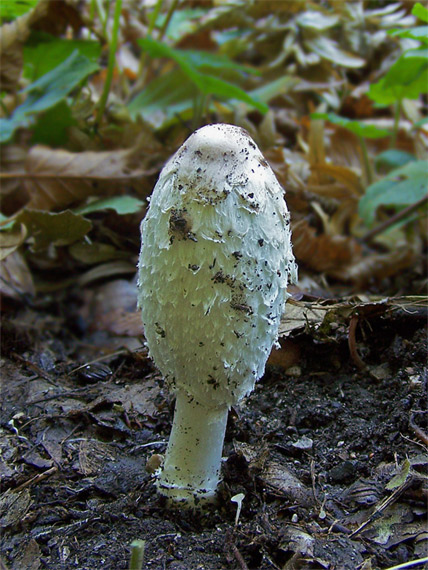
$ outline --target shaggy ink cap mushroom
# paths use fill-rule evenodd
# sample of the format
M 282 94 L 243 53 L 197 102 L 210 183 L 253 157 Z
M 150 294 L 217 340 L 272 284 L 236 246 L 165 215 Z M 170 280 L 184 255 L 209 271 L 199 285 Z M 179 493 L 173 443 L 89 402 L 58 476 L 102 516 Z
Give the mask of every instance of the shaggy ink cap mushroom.
M 213 499 L 219 480 L 223 442 L 229 408 L 251 392 L 256 381 L 263 375 L 267 359 L 278 336 L 278 329 L 287 296 L 287 283 L 296 279 L 297 269 L 291 247 L 290 221 L 283 190 L 257 146 L 244 129 L 228 124 L 212 124 L 193 133 L 164 167 L 152 195 L 149 210 L 141 225 L 142 241 L 139 263 L 139 304 L 150 354 L 176 396 L 174 421 L 162 471 L 158 480 L 159 491 L 174 501 L 192 506 L 202 499 Z

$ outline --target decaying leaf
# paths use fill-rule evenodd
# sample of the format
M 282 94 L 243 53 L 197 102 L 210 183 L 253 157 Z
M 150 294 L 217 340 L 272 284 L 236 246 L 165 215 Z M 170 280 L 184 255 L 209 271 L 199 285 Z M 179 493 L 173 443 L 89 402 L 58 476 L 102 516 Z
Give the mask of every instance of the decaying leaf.
M 19 492 L 14 492 L 10 489 L 7 489 L 0 498 L 0 528 L 6 528 L 10 526 L 14 526 L 20 522 L 28 511 L 32 503 L 32 501 L 29 490 L 26 488 Z
M 32 148 L 27 158 L 25 166 L 26 170 L 25 175 L 20 172 L 15 177 L 22 180 L 28 199 L 27 207 L 32 209 L 45 210 L 49 211 L 57 209 L 62 209 L 74 203 L 78 203 L 90 196 L 97 196 L 108 195 L 121 188 L 125 184 L 142 175 L 142 171 L 131 169 L 129 165 L 133 155 L 133 150 L 121 150 L 96 152 L 92 151 L 74 153 L 63 150 L 56 150 L 40 145 Z
M 287 302 L 285 314 L 282 316 L 279 331 L 279 337 L 287 337 L 292 332 L 308 328 L 314 330 L 316 330 L 323 322 L 327 312 L 328 308 L 320 304 L 299 302 L 289 299 Z
M 355 239 L 351 237 L 343 235 L 331 235 L 323 234 L 317 235 L 315 229 L 309 225 L 306 220 L 301 220 L 293 226 L 293 248 L 298 261 L 313 270 L 327 273 L 351 266 L 361 257 L 361 248 Z
M 0 261 L 4 259 L 13 252 L 21 246 L 24 241 L 26 237 L 27 233 L 26 227 L 22 224 L 16 224 L 12 229 L 8 231 L 4 231 L 0 232 Z
M 346 298 L 339 302 L 331 301 L 307 302 L 288 299 L 285 312 L 282 317 L 279 332 L 280 338 L 288 337 L 290 333 L 305 330 L 315 335 L 318 331 L 323 335 L 324 341 L 328 339 L 332 324 L 336 335 L 340 323 L 343 331 L 347 330 L 350 317 L 357 313 L 367 319 L 373 316 L 385 315 L 395 311 L 405 311 L 409 314 L 416 313 L 427 309 L 427 297 L 422 297 L 368 297 L 364 296 L 363 298 L 357 297 Z
M 22 296 L 27 295 L 33 296 L 35 293 L 35 289 L 31 273 L 23 257 L 18 251 L 15 251 L 0 262 L 0 293 L 12 298 L 19 300 Z
M 32 29 L 42 30 L 53 34 L 57 34 L 64 30 L 66 26 L 70 25 L 76 30 L 82 26 L 82 21 L 78 8 L 68 1 L 54 2 L 47 0 L 40 0 L 34 9 L 10 23 L 3 24 L 0 28 L 0 82 L 2 89 L 9 92 L 14 90 L 21 74 L 23 60 L 22 55 L 23 45 L 27 39 Z
M 25 148 L 18 145 L 7 145 L 2 148 L 1 153 L 1 169 L 2 173 L 11 173 L 11 172 L 19 174 L 24 177 L 25 173 L 25 169 L 24 165 L 27 152 Z M 16 176 L 9 179 L 6 178 L 1 180 L 0 189 L 0 195 L 2 199 L 3 209 L 5 206 L 5 197 L 7 205 L 7 199 L 6 197 L 17 189 L 20 183 L 19 179 Z
M 89 232 L 92 227 L 92 223 L 83 217 L 68 210 L 58 213 L 53 213 L 45 211 L 33 210 L 26 208 L 20 213 L 16 219 L 20 224 L 24 225 L 26 229 L 33 239 L 33 250 L 39 250 L 44 249 L 50 245 L 59 246 L 63 246 L 71 244 L 83 238 Z
M 361 287 L 371 280 L 380 280 L 395 275 L 401 271 L 412 266 L 415 262 L 420 254 L 420 246 L 416 244 L 401 243 L 386 253 L 375 253 L 359 258 L 352 264 L 340 267 L 332 268 L 330 275 L 336 278 L 347 282 L 354 283 Z

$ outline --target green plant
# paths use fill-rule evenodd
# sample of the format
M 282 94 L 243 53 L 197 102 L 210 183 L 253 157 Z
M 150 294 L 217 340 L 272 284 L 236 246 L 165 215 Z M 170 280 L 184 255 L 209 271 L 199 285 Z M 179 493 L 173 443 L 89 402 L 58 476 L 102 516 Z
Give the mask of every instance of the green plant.
M 257 109 L 262 113 L 267 112 L 269 106 L 249 94 L 236 84 L 221 78 L 220 75 L 227 74 L 234 76 L 235 80 L 244 74 L 256 73 L 252 68 L 237 64 L 225 56 L 202 51 L 176 49 L 163 42 L 147 37 L 137 41 L 151 58 L 166 58 L 174 61 L 178 68 L 167 73 L 149 83 L 142 92 L 129 103 L 128 108 L 132 116 L 147 113 L 149 107 L 159 109 L 171 104 L 184 103 L 183 108 L 193 106 L 194 121 L 196 125 L 206 111 L 210 97 L 224 100 L 239 100 Z M 164 97 L 158 97 L 160 92 Z
M 10 117 L 0 119 L 0 144 L 10 140 L 18 128 L 31 126 L 38 115 L 51 109 L 62 101 L 89 75 L 99 69 L 97 64 L 75 50 L 67 59 L 22 90 L 26 97 L 25 101 L 15 109 Z
M 364 196 L 360 199 L 358 213 L 369 226 L 375 222 L 376 212 L 379 206 L 405 207 L 408 214 L 424 206 L 426 202 L 428 166 L 425 160 L 416 160 L 413 155 L 393 148 L 378 155 L 375 160 L 376 165 L 391 170 L 386 176 L 376 181 L 373 177 L 372 166 L 364 138 L 379 138 L 391 135 L 390 146 L 395 147 L 403 99 L 416 99 L 422 94 L 428 93 L 428 26 L 419 26 L 411 29 L 390 31 L 391 36 L 421 41 L 421 46 L 403 52 L 381 80 L 369 86 L 368 96 L 378 105 L 395 105 L 393 132 L 356 120 L 351 120 L 333 113 L 313 113 L 311 119 L 323 119 L 347 129 L 357 135 L 360 141 L 368 185 Z M 428 22 L 428 9 L 417 3 L 411 12 L 424 22 Z M 417 128 L 426 122 L 426 118 L 414 126 Z M 393 218 L 392 223 L 403 220 L 400 215 L 397 220 Z M 390 224 L 382 224 L 383 232 Z

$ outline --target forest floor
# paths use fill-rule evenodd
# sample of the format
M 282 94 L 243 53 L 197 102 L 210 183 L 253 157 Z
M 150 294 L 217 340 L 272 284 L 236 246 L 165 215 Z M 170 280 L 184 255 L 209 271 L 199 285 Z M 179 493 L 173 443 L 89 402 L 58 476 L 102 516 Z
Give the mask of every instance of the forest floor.
M 218 505 L 203 512 L 171 510 L 157 494 L 151 472 L 164 451 L 172 421 L 173 402 L 141 343 L 142 338 L 122 337 L 88 327 L 81 292 L 38 300 L 35 305 L 10 308 L 3 324 L 1 372 L 2 383 L 1 472 L 3 491 L 0 507 L 4 567 L 15 570 L 60 569 L 116 570 L 128 568 L 132 540 L 146 540 L 143 568 L 157 570 L 284 569 L 382 570 L 426 555 L 427 540 L 422 469 L 427 463 L 425 426 L 426 354 L 426 310 L 417 307 L 396 309 L 364 317 L 357 330 L 356 345 L 361 362 L 349 356 L 349 335 L 338 334 L 327 343 L 304 329 L 292 332 L 287 350 L 300 350 L 293 367 L 270 366 L 252 394 L 229 415 Z M 244 496 L 239 521 L 235 524 L 237 503 L 230 499 L 241 492 Z M 88 367 L 82 365 L 110 353 Z

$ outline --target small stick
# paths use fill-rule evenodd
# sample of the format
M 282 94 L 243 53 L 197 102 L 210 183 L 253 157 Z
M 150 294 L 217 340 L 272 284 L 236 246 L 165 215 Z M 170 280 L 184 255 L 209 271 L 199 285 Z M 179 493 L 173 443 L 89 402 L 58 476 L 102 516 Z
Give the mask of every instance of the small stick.
M 412 415 L 409 420 L 409 425 L 419 439 L 426 445 L 428 445 L 428 435 L 420 428 L 414 423 L 414 416 Z
M 418 209 L 428 201 L 428 194 L 413 204 L 407 207 L 401 211 L 394 215 L 366 234 L 362 238 L 362 242 L 368 242 L 374 237 L 383 232 L 390 227 Z
M 407 480 L 402 484 L 389 496 L 379 505 L 375 509 L 373 513 L 369 516 L 367 520 L 360 525 L 357 529 L 350 534 L 350 538 L 352 538 L 358 534 L 363 530 L 379 516 L 380 516 L 385 509 L 392 504 L 394 504 L 400 495 L 409 487 L 412 482 L 411 478 Z
M 359 355 L 357 350 L 355 333 L 359 318 L 355 313 L 351 318 L 348 334 L 348 344 L 351 357 L 355 364 L 360 370 L 365 370 L 366 366 L 364 362 Z
M 45 479 L 49 477 L 53 474 L 58 470 L 56 466 L 53 466 L 44 472 L 33 477 L 28 480 L 16 488 L 15 487 L 14 492 L 18 492 L 36 483 L 38 483 Z

